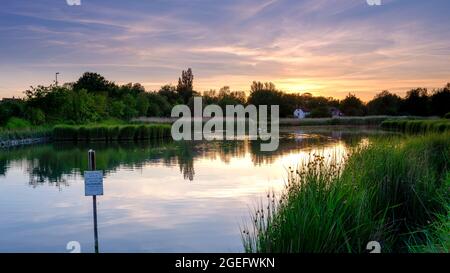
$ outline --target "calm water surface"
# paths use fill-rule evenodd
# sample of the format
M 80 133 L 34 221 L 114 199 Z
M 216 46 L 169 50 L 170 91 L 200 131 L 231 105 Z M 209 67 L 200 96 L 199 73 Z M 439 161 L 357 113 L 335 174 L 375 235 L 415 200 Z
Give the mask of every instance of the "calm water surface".
M 92 147 L 97 153 L 97 168 L 105 171 L 104 196 L 98 197 L 98 223 L 100 252 L 243 252 L 239 228 L 249 220 L 250 211 L 270 190 L 281 191 L 286 179 L 286 169 L 295 166 L 316 152 L 341 156 L 351 146 L 383 132 L 367 129 L 339 128 L 334 130 L 287 128 L 282 130 L 279 149 L 274 152 L 259 152 L 260 144 L 249 140 L 182 143 L 117 143 L 113 144 L 97 143 L 56 143 L 24 147 L 0 151 L 0 252 L 68 252 L 65 247 L 69 241 L 79 241 L 83 252 L 94 252 L 92 198 L 84 196 L 84 184 L 82 174 L 87 166 L 87 150 Z

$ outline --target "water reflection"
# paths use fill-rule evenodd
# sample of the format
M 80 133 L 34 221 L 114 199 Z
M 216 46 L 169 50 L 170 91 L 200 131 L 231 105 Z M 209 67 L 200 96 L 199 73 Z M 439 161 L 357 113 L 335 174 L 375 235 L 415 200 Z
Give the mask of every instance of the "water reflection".
M 91 148 L 96 150 L 98 170 L 105 170 L 104 195 L 98 198 L 98 226 L 101 236 L 101 252 L 242 252 L 239 227 L 248 216 L 250 207 L 266 195 L 268 190 L 279 191 L 284 187 L 288 168 L 308 159 L 311 153 L 335 154 L 339 156 L 346 153 L 349 146 L 363 143 L 372 135 L 380 132 L 369 130 L 330 130 L 286 128 L 282 130 L 279 149 L 273 152 L 261 152 L 259 143 L 244 139 L 236 141 L 133 143 L 58 143 L 32 146 L 0 151 L 0 252 L 65 252 L 67 243 L 73 241 L 80 242 L 83 252 L 94 251 L 92 219 L 92 199 L 84 197 L 84 186 L 82 174 L 87 167 L 87 151 Z
M 243 158 L 247 155 L 251 155 L 251 160 L 254 165 L 271 164 L 279 158 L 291 153 L 302 151 L 307 147 L 321 147 L 333 145 L 340 140 L 346 145 L 353 145 L 368 135 L 373 134 L 372 130 L 363 131 L 341 130 L 337 131 L 333 130 L 314 131 L 301 129 L 289 128 L 281 132 L 279 149 L 271 152 L 260 152 L 260 141 L 251 141 L 247 139 L 232 141 L 217 141 L 177 142 L 165 141 L 151 142 L 99 143 L 57 143 L 10 149 L 0 151 L 0 176 L 4 176 L 13 165 L 20 165 L 29 175 L 29 185 L 35 187 L 47 183 L 59 188 L 69 186 L 68 180 L 83 173 L 87 167 L 86 151 L 91 148 L 97 151 L 98 168 L 105 171 L 106 176 L 115 172 L 118 168 L 141 169 L 146 163 L 161 164 L 168 166 L 178 165 L 180 172 L 185 180 L 193 181 L 195 177 L 195 161 L 199 159 L 219 160 L 227 165 L 232 158 Z

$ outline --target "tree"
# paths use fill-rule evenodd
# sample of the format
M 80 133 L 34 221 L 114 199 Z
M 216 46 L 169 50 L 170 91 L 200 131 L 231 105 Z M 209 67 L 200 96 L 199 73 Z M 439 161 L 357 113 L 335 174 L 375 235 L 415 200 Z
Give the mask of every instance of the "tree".
M 123 102 L 126 106 L 123 117 L 127 120 L 129 120 L 137 116 L 138 114 L 138 112 L 136 108 L 136 98 L 134 97 L 130 94 L 126 94 L 123 98 Z
M 251 93 L 259 91 L 277 91 L 275 86 L 276 85 L 271 82 L 267 82 L 263 83 L 261 82 L 253 81 L 252 85 L 251 86 Z
M 443 116 L 447 113 L 450 112 L 450 83 L 448 83 L 444 88 L 439 90 L 435 91 L 431 97 L 431 104 L 432 114 L 436 115 Z
M 97 73 L 87 72 L 85 72 L 73 86 L 74 90 L 79 90 L 84 89 L 88 92 L 104 92 L 111 93 L 115 87 L 116 87 L 114 83 L 107 81 L 104 77 Z
M 169 103 L 173 105 L 182 103 L 182 100 L 179 95 L 175 86 L 169 85 L 163 85 L 158 92 L 158 94 L 165 97 Z
M 23 100 L 19 99 L 3 99 L 0 103 L 0 125 L 4 125 L 11 117 L 21 117 L 24 115 L 25 107 Z
M 341 101 L 340 105 L 340 109 L 344 115 L 351 116 L 361 116 L 365 115 L 366 111 L 365 105 L 364 105 L 362 101 L 353 94 L 349 93 L 347 97 L 345 99 Z
M 34 125 L 42 125 L 44 124 L 46 119 L 45 114 L 41 109 L 37 108 L 29 108 L 27 111 L 26 118 Z
M 426 88 L 417 88 L 411 90 L 407 92 L 406 98 L 404 100 L 401 108 L 403 112 L 405 112 L 411 115 L 422 116 L 426 116 L 430 114 L 429 107 L 430 109 L 428 93 Z
M 137 112 L 138 110 L 138 115 L 141 116 L 146 116 L 150 104 L 149 101 L 147 94 L 143 93 L 142 93 L 137 96 L 136 107 Z
M 398 95 L 390 93 L 389 91 L 383 91 L 378 94 L 367 104 L 368 112 L 371 115 L 398 115 L 401 107 L 402 99 Z
M 177 91 L 179 95 L 183 100 L 184 103 L 187 104 L 189 100 L 193 95 L 193 81 L 194 77 L 191 68 L 190 68 L 186 71 L 182 70 L 182 76 L 179 78 L 177 87 Z

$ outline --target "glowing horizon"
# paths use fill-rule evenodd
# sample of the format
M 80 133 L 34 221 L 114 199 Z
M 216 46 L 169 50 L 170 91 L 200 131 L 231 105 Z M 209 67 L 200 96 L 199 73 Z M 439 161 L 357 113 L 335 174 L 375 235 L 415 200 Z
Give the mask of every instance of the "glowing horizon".
M 271 81 L 281 90 L 288 92 L 310 93 L 328 97 L 343 98 L 350 92 L 366 101 L 385 89 L 403 96 L 411 88 L 424 87 L 429 89 L 442 88 L 450 79 L 450 19 L 446 13 L 450 8 L 450 1 L 382 0 L 383 6 L 369 6 L 365 1 L 339 0 L 235 0 L 225 1 L 197 0 L 188 2 L 179 0 L 135 1 L 131 3 L 115 0 L 100 0 L 82 1 L 82 6 L 69 6 L 62 0 L 46 0 L 30 2 L 24 0 L 8 1 L 3 2 L 0 16 L 0 97 L 22 97 L 23 93 L 30 85 L 51 84 L 56 72 L 61 72 L 59 82 L 73 82 L 86 71 L 96 72 L 117 83 L 140 82 L 150 91 L 166 84 L 175 84 L 182 70 L 191 67 L 194 73 L 194 87 L 198 92 L 230 86 L 232 90 L 249 91 L 252 81 Z

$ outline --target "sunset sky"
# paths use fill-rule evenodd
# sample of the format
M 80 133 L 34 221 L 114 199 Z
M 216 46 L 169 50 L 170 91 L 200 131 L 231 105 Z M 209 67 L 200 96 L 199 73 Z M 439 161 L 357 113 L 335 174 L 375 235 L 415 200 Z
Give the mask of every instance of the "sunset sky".
M 439 88 L 450 82 L 450 0 L 382 0 L 383 6 L 369 6 L 365 0 L 144 0 L 139 1 L 105 0 L 82 0 L 82 6 L 68 6 L 65 0 L 2 0 L 0 11 L 0 97 L 23 96 L 22 92 L 30 85 L 53 83 L 55 72 L 60 72 L 60 82 L 74 81 L 85 71 L 98 72 L 117 83 L 140 82 L 149 90 L 156 90 L 162 85 L 170 83 L 175 84 L 182 70 L 191 67 L 195 76 L 195 88 L 198 92 L 228 85 L 233 90 L 248 91 L 252 80 L 273 81 L 279 89 L 289 92 L 304 92 L 341 98 L 351 91 L 366 101 L 382 90 L 388 89 L 403 95 L 406 90 L 415 87 Z

